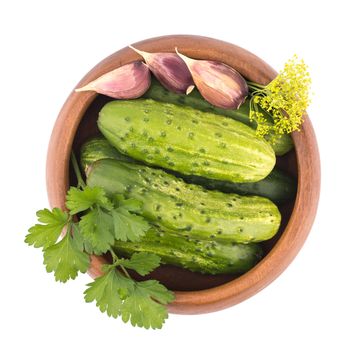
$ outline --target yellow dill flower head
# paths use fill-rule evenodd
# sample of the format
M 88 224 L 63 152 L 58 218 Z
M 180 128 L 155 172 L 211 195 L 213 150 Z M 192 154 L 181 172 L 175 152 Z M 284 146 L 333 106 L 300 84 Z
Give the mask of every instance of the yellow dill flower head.
M 284 69 L 279 74 L 279 75 L 266 86 L 262 88 L 254 88 L 252 95 L 250 114 L 250 118 L 257 123 L 257 134 L 263 136 L 270 133 L 278 135 L 279 134 L 291 133 L 292 131 L 299 130 L 303 120 L 303 115 L 310 103 L 309 93 L 310 89 L 311 81 L 307 66 L 303 60 L 299 60 L 295 54 L 285 65 Z M 272 123 L 259 114 L 258 107 L 260 107 L 271 115 L 272 119 Z

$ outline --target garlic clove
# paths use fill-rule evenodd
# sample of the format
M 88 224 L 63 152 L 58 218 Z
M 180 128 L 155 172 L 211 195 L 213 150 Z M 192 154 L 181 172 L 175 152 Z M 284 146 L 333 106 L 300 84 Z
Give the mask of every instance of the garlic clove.
M 128 46 L 143 57 L 147 65 L 152 72 L 160 83 L 167 89 L 173 92 L 181 94 L 187 93 L 191 92 L 194 87 L 194 83 L 191 74 L 184 61 L 175 53 L 151 53 L 139 50 L 131 46 Z
M 226 109 L 238 109 L 245 100 L 248 94 L 248 86 L 244 78 L 233 68 L 223 63 L 214 61 L 202 60 L 196 60 L 188 57 L 178 52 L 176 47 L 176 52 L 186 64 L 192 75 L 195 84 L 203 97 L 210 103 L 215 106 Z
M 149 69 L 142 61 L 136 61 L 120 67 L 105 74 L 81 88 L 75 89 L 76 92 L 89 91 L 95 91 L 101 94 L 118 99 L 134 99 L 143 95 L 148 89 L 151 83 L 151 78 Z

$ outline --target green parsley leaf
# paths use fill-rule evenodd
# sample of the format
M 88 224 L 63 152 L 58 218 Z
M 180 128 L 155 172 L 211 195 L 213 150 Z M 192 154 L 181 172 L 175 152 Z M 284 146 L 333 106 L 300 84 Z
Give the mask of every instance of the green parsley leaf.
M 163 305 L 173 300 L 173 293 L 169 291 L 157 281 L 153 280 L 141 282 L 135 282 L 135 287 L 132 295 L 125 299 L 121 311 L 122 320 L 127 323 L 130 319 L 131 325 L 147 328 L 158 329 L 162 328 L 163 323 L 168 317 L 168 313 L 166 307 Z
M 146 220 L 142 217 L 134 214 L 129 213 L 128 211 L 122 208 L 118 208 L 111 212 L 113 219 L 114 233 L 116 240 L 126 241 L 128 240 L 134 242 L 138 241 L 148 230 L 150 226 Z
M 100 310 L 102 312 L 106 312 L 110 316 L 116 318 L 119 316 L 123 301 L 122 299 L 131 292 L 133 291 L 134 287 L 134 282 L 130 279 L 123 276 L 120 272 L 113 268 L 108 272 L 104 275 L 97 278 L 92 282 L 88 284 L 89 288 L 84 292 L 85 296 L 85 302 L 91 302 L 96 301 L 96 305 Z
M 105 268 L 107 271 L 105 275 L 97 278 L 92 282 L 88 284 L 89 288 L 84 292 L 86 302 L 91 302 L 95 301 L 101 312 L 105 312 L 110 316 L 116 318 L 121 315 L 124 322 L 130 321 L 132 325 L 147 328 L 161 328 L 165 320 L 168 316 L 167 310 L 164 304 L 171 302 L 174 298 L 173 293 L 169 291 L 162 285 L 158 281 L 152 280 L 141 282 L 136 282 L 124 276 L 117 270 L 110 265 Z
M 112 218 L 108 213 L 104 212 L 101 208 L 98 207 L 93 209 L 86 214 L 82 216 L 79 222 L 79 228 L 86 244 L 86 246 L 90 246 L 90 250 L 96 254 L 100 255 L 101 253 L 105 253 L 111 246 L 114 242 L 114 238 L 112 230 L 113 226 Z
M 124 196 L 120 194 L 116 194 L 114 197 L 114 201 L 116 204 L 118 208 L 122 208 L 130 212 L 136 213 L 140 213 L 142 209 L 143 205 L 142 201 L 132 198 L 127 199 L 126 200 Z
M 84 238 L 79 229 L 79 227 L 78 223 L 73 223 L 75 222 L 71 223 L 71 231 L 76 245 L 79 250 L 83 251 L 84 249 Z
M 65 282 L 69 279 L 75 279 L 77 276 L 79 271 L 85 273 L 89 266 L 89 256 L 85 253 L 79 250 L 78 246 L 73 237 L 68 232 L 61 241 L 47 248 L 44 252 L 44 263 L 46 267 L 47 272 L 54 272 L 55 277 L 56 281 Z
M 46 225 L 37 224 L 29 229 L 29 234 L 26 236 L 25 241 L 27 244 L 32 245 L 36 248 L 41 247 L 45 249 L 55 243 L 60 235 L 68 220 L 68 214 L 64 212 L 59 208 L 55 208 L 51 211 L 48 209 L 39 210 L 36 214 L 39 222 L 43 223 Z
M 142 276 L 144 276 L 148 274 L 160 265 L 161 260 L 159 256 L 152 253 L 142 252 L 137 252 L 132 255 L 130 259 L 119 259 L 120 263 L 120 265 L 124 266 L 126 268 L 132 269 Z
M 82 190 L 75 187 L 71 187 L 68 192 L 66 198 L 66 205 L 69 210 L 71 215 L 78 214 L 76 213 L 82 212 L 90 208 L 94 205 L 97 205 L 106 209 L 110 211 L 113 207 L 111 202 L 108 198 L 105 192 L 102 188 L 98 187 L 86 187 Z
M 163 285 L 158 281 L 156 280 L 146 280 L 148 281 L 137 282 L 138 288 L 142 289 L 145 292 L 153 299 L 157 301 L 162 304 L 166 304 L 172 302 L 174 299 L 174 293 L 170 291 Z

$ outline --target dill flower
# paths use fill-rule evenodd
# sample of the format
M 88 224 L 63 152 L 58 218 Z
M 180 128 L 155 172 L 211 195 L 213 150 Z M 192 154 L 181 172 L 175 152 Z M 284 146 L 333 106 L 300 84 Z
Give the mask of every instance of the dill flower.
M 250 112 L 250 119 L 258 124 L 256 131 L 258 136 L 264 136 L 270 134 L 277 136 L 299 130 L 303 120 L 303 115 L 310 103 L 309 93 L 311 81 L 307 66 L 303 60 L 299 60 L 295 54 L 285 65 L 284 70 L 280 72 L 278 76 L 267 85 L 265 86 L 249 82 L 248 84 L 251 91 Z M 262 113 L 261 108 L 271 116 L 271 121 L 266 114 Z

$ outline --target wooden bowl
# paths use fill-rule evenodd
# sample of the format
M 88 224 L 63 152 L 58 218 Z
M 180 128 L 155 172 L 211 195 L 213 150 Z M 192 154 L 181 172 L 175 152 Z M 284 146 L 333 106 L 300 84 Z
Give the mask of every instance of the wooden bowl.
M 151 277 L 159 280 L 176 293 L 175 301 L 169 305 L 169 312 L 185 314 L 194 314 L 215 311 L 237 304 L 258 292 L 280 275 L 298 253 L 309 233 L 316 213 L 320 188 L 320 164 L 316 138 L 309 118 L 305 115 L 305 121 L 300 132 L 295 132 L 292 136 L 295 146 L 295 150 L 278 159 L 279 166 L 297 176 L 298 180 L 298 189 L 295 201 L 279 208 L 284 218 L 279 232 L 273 239 L 264 243 L 267 256 L 252 269 L 241 276 L 225 275 L 212 276 L 193 273 L 180 268 L 169 266 L 162 266 L 152 273 Z M 72 91 L 61 110 L 54 127 L 49 146 L 47 160 L 47 190 L 51 207 L 64 208 L 65 194 L 70 184 L 75 184 L 74 176 L 70 172 L 69 160 L 72 147 L 78 155 L 80 146 L 85 140 L 98 133 L 96 122 L 98 111 L 110 99 L 92 92 L 77 93 Z M 262 60 L 248 51 L 229 43 L 205 37 L 186 35 L 175 35 L 154 38 L 133 44 L 138 49 L 153 52 L 171 52 L 177 46 L 182 53 L 194 58 L 214 60 L 223 62 L 234 68 L 249 80 L 262 84 L 267 84 L 276 76 L 276 72 Z M 109 71 L 140 58 L 132 49 L 125 48 L 111 55 L 98 64 L 76 86 L 82 86 Z M 101 274 L 101 264 L 107 262 L 105 258 L 92 256 L 89 272 L 93 278 Z

